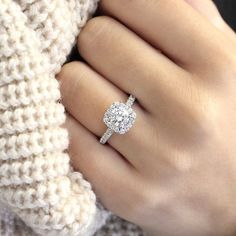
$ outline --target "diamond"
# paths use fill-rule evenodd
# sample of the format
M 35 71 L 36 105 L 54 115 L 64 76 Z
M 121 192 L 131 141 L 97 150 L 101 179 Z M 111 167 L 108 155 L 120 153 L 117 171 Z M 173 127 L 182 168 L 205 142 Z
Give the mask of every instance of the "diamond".
M 124 134 L 125 133 L 131 128 L 134 123 L 136 116 L 136 114 L 130 106 L 126 104 L 119 102 L 114 102 L 106 112 L 103 119 L 104 123 L 108 126 L 107 127 L 111 129 L 115 132 L 120 134 Z

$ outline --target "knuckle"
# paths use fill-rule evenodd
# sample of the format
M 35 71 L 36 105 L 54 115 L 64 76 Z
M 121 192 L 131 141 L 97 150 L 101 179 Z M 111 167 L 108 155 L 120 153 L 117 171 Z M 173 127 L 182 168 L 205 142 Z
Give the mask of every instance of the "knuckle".
M 158 199 L 155 193 L 155 191 L 153 187 L 152 188 L 145 186 L 147 187 L 143 187 L 143 191 L 140 191 L 140 189 L 135 191 L 136 192 L 135 194 L 134 201 L 132 201 L 132 205 L 130 208 L 132 215 L 135 218 L 132 220 L 138 221 L 142 221 L 144 216 L 144 212 L 147 212 L 147 209 L 152 210 L 158 208 Z
M 232 79 L 235 80 L 236 70 L 236 57 L 235 55 L 236 51 L 230 51 L 222 57 L 220 57 L 225 59 L 219 62 L 219 68 L 222 73 L 219 74 L 222 75 L 222 77 L 228 80 Z
M 212 54 L 212 58 L 213 62 L 211 66 L 211 68 L 216 75 L 221 79 L 221 76 L 225 77 L 226 72 L 230 72 L 235 70 L 236 66 L 236 52 L 235 48 L 231 48 L 229 44 L 227 47 L 221 47 L 218 45 L 217 44 L 214 54 Z
M 210 58 L 211 63 L 207 63 L 208 65 L 206 69 L 207 69 L 207 73 L 205 73 L 201 76 L 203 77 L 209 81 L 209 89 L 216 93 L 220 93 L 230 91 L 232 87 L 233 88 L 235 89 L 236 67 L 236 51 L 234 50 L 231 51 L 229 50 L 222 51 L 218 50 L 218 52 L 214 54 L 214 58 Z
M 97 42 L 104 34 L 106 29 L 107 29 L 107 25 L 111 23 L 112 19 L 110 17 L 106 16 L 98 16 L 89 20 L 85 26 L 81 31 L 78 37 L 77 44 L 79 51 L 81 51 L 87 46 L 93 46 L 90 44 L 93 44 Z

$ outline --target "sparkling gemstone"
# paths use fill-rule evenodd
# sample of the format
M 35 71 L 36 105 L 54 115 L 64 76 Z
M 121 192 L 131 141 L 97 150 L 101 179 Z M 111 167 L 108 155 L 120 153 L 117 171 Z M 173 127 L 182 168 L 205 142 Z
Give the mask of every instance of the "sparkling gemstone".
M 123 103 L 117 102 L 116 102 L 111 105 L 111 106 L 106 112 L 103 119 L 104 123 L 108 126 L 107 127 L 113 130 L 117 133 L 122 134 L 126 133 L 132 126 L 134 122 L 136 117 L 136 113 L 134 112 L 132 108 Z

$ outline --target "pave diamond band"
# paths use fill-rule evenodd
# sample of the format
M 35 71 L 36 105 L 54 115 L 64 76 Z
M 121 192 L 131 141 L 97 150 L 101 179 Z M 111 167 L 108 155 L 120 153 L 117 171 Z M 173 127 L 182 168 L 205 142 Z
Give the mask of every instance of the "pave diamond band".
M 113 103 L 107 110 L 104 115 L 103 120 L 107 127 L 106 131 L 100 139 L 100 143 L 105 144 L 110 137 L 111 137 L 114 132 L 116 133 L 123 134 L 127 132 L 132 126 L 134 123 L 136 118 L 136 114 L 131 107 L 135 101 L 135 97 L 132 95 L 130 95 L 126 103 L 116 102 Z
M 106 131 L 100 139 L 100 142 L 101 144 L 105 144 L 110 137 L 111 137 L 114 132 L 112 129 L 108 128 L 107 129 Z

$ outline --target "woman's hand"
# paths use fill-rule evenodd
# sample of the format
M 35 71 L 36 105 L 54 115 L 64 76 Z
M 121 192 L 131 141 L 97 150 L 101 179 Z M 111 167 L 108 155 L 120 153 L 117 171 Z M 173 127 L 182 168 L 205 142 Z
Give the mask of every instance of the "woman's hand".
M 70 114 L 66 124 L 71 138 L 69 151 L 74 167 L 82 173 L 92 184 L 95 192 L 105 207 L 127 220 L 139 225 L 151 235 L 158 236 L 207 236 L 222 236 L 233 235 L 236 231 L 236 37 L 232 30 L 225 24 L 210 1 L 176 0 L 102 0 L 101 5 L 102 11 L 110 16 L 97 17 L 89 21 L 80 34 L 78 41 L 79 52 L 87 63 L 73 62 L 65 65 L 59 75 L 63 103 Z M 137 100 L 133 107 L 137 114 L 137 120 L 133 127 L 124 135 L 114 134 L 108 141 L 108 145 L 99 144 L 99 139 L 107 128 L 102 121 L 105 110 L 115 101 L 126 101 L 128 93 L 136 96 Z

